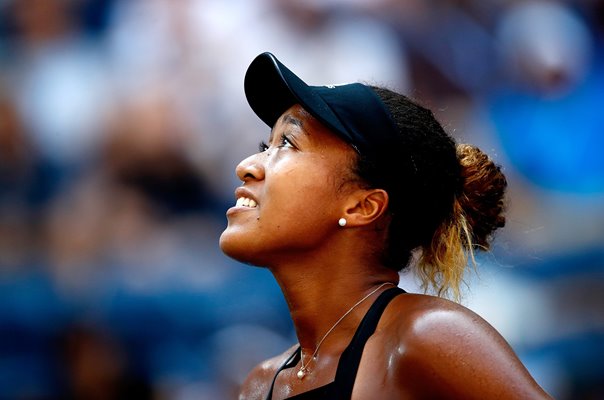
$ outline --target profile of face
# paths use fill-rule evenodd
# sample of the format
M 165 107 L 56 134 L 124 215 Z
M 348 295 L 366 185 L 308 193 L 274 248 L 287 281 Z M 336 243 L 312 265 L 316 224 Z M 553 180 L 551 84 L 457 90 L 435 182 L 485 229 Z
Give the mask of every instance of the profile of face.
M 236 168 L 237 175 L 243 183 L 235 192 L 238 203 L 227 211 L 228 226 L 220 237 L 220 246 L 224 253 L 233 258 L 246 263 L 269 267 L 284 259 L 290 260 L 295 256 L 308 257 L 314 250 L 326 245 L 335 230 L 340 229 L 338 222 L 349 201 L 349 194 L 357 188 L 351 170 L 356 154 L 350 146 L 320 123 L 299 105 L 294 105 L 283 113 L 272 129 L 268 144 L 262 144 L 259 152 L 243 160 Z

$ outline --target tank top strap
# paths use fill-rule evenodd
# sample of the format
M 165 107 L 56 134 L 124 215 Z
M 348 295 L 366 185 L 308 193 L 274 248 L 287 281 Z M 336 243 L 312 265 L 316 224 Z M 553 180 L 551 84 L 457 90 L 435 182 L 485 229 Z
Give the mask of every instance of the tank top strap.
M 350 399 L 364 348 L 367 341 L 374 332 L 385 309 L 392 299 L 399 295 L 406 292 L 401 288 L 395 287 L 382 292 L 372 305 L 360 324 L 348 347 L 345 349 L 340 358 L 334 382 L 338 385 L 339 398 L 344 399 Z
M 298 363 L 300 359 L 301 355 L 301 348 L 299 345 L 292 354 L 287 358 L 283 364 L 279 367 L 274 376 L 268 393 L 267 394 L 266 400 L 272 400 L 272 397 L 276 380 L 280 372 L 285 369 L 290 368 Z

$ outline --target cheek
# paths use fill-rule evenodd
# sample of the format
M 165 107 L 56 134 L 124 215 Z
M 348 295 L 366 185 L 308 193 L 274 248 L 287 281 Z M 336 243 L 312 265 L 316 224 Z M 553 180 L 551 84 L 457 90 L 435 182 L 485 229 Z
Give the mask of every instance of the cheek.
M 333 205 L 333 195 L 325 191 L 325 185 L 321 185 L 319 181 L 302 183 L 299 179 L 296 188 L 281 186 L 277 188 L 267 184 L 264 200 L 256 214 L 252 212 L 234 217 L 229 221 L 229 225 L 222 234 L 220 240 L 220 247 L 225 254 L 239 261 L 256 265 L 266 265 L 279 254 L 314 248 L 324 241 L 330 230 L 337 229 L 337 217 L 330 215 L 336 213 L 329 207 Z
M 260 196 L 261 202 L 257 213 L 253 212 L 230 219 L 229 225 L 220 237 L 220 246 L 225 254 L 242 262 L 258 265 L 268 265 L 275 256 L 293 251 L 301 251 L 314 248 L 325 242 L 330 233 L 338 229 L 339 212 L 337 199 L 338 195 L 333 177 L 329 177 L 325 172 L 330 170 L 321 165 L 322 159 L 311 163 L 297 163 L 294 167 L 280 169 L 275 167 L 263 182 Z
M 311 241 L 318 236 L 324 235 L 334 219 L 337 226 L 337 205 L 334 191 L 324 176 L 313 176 L 305 175 L 303 179 L 296 177 L 292 177 L 291 182 L 297 182 L 295 186 L 281 187 L 278 192 L 275 187 L 274 196 L 269 196 L 260 217 L 261 227 L 279 236 L 280 240 L 285 240 L 286 237 L 292 241 L 298 241 L 302 245 L 307 239 Z

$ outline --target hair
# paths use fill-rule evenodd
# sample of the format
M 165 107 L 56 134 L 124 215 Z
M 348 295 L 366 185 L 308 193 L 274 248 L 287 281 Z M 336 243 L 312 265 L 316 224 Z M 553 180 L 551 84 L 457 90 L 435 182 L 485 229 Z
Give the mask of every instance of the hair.
M 383 261 L 385 265 L 398 271 L 408 267 L 415 251 L 420 250 L 416 266 L 424 290 L 432 289 L 440 296 L 460 299 L 460 287 L 469 260 L 475 265 L 474 250 L 489 250 L 494 230 L 504 226 L 504 197 L 507 181 L 499 166 L 477 147 L 466 144 L 456 144 L 454 139 L 446 133 L 431 111 L 419 105 L 405 96 L 384 88 L 372 87 L 390 113 L 399 133 L 400 149 L 405 152 L 400 169 L 385 171 L 370 160 L 360 155 L 353 171 L 370 186 L 383 188 L 388 192 L 390 200 L 388 212 L 391 217 Z

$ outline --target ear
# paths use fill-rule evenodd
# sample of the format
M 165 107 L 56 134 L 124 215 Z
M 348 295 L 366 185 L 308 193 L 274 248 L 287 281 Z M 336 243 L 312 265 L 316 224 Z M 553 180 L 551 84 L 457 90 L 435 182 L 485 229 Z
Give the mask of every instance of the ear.
M 387 192 L 381 189 L 371 189 L 367 190 L 359 190 L 350 197 L 350 201 L 347 204 L 343 217 L 346 218 L 348 227 L 355 226 L 366 226 L 379 219 L 385 212 L 387 210 L 389 198 Z

